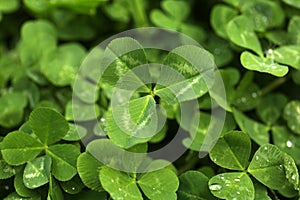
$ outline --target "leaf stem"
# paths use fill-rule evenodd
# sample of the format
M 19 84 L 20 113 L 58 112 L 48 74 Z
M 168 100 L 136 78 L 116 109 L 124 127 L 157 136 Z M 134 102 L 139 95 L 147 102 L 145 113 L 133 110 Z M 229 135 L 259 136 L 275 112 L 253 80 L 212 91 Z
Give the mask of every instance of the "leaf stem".
M 132 0 L 132 16 L 134 20 L 137 27 L 147 27 L 148 25 L 148 23 L 145 11 L 144 9 L 144 5 L 142 3 L 143 0 Z
M 289 76 L 281 78 L 279 78 L 275 80 L 268 85 L 261 89 L 260 94 L 261 96 L 265 95 L 269 93 L 284 83 L 289 79 Z

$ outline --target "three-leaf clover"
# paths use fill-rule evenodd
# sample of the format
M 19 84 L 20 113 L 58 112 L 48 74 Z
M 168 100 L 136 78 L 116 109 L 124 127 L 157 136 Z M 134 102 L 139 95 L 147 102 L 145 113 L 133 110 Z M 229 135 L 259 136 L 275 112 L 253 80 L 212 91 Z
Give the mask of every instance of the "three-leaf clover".
M 227 199 L 254 199 L 255 195 L 255 188 L 251 179 L 248 173 L 260 182 L 271 189 L 276 190 L 282 190 L 283 186 L 299 190 L 299 177 L 297 168 L 292 158 L 288 155 L 280 150 L 276 146 L 269 144 L 262 145 L 255 153 L 249 165 L 249 161 L 251 153 L 251 141 L 247 134 L 238 131 L 234 131 L 226 134 L 220 138 L 212 150 L 209 154 L 210 157 L 213 162 L 222 167 L 227 169 L 241 171 L 239 172 L 228 172 L 221 174 L 215 176 L 209 180 L 209 187 L 212 193 L 217 197 Z

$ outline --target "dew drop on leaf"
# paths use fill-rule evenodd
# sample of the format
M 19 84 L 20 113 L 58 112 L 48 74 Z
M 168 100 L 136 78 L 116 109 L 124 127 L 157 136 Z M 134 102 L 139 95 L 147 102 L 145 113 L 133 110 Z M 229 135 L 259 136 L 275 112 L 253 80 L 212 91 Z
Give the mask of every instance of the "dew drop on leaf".
M 213 184 L 209 186 L 209 189 L 213 191 L 221 190 L 222 188 L 222 186 L 217 184 Z
M 292 141 L 288 140 L 286 143 L 286 146 L 289 148 L 291 148 L 293 145 Z
M 100 121 L 104 123 L 106 120 L 103 116 L 102 118 L 101 116 Z
M 273 69 L 277 69 L 277 66 L 276 65 L 272 65 L 271 68 Z
M 235 178 L 234 181 L 239 182 L 240 182 L 240 179 L 239 178 Z

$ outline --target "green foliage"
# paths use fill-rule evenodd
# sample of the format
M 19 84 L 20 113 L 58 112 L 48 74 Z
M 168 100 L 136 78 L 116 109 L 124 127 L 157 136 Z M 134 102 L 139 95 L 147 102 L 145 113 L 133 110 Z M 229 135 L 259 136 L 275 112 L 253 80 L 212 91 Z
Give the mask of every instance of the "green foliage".
M 0 0 L 0 199 L 50 199 L 56 200 L 69 199 L 122 199 L 135 200 L 150 199 L 209 200 L 213 199 L 244 200 L 299 199 L 300 189 L 299 177 L 300 157 L 300 99 L 299 95 L 300 75 L 300 0 L 202 0 L 112 0 Z M 150 33 L 163 45 L 166 40 L 170 46 L 154 49 L 145 46 L 136 36 L 111 39 L 105 48 L 93 48 L 102 41 L 124 30 L 154 26 L 184 33 L 203 47 L 184 43 L 188 38 L 180 36 L 174 40 Z M 171 149 L 168 155 L 171 161 L 150 156 L 145 153 L 153 153 L 172 142 L 175 137 L 178 143 L 175 149 Z M 173 155 L 183 147 L 187 148 L 181 157 L 173 162 Z M 181 40 L 185 45 L 175 46 Z M 215 132 L 221 134 L 206 138 Z M 215 80 L 216 76 L 220 76 L 222 80 Z M 214 145 L 205 147 L 210 141 Z M 227 115 L 221 117 L 220 111 Z M 222 84 L 225 90 L 222 96 Z M 171 48 L 167 52 L 163 48 Z

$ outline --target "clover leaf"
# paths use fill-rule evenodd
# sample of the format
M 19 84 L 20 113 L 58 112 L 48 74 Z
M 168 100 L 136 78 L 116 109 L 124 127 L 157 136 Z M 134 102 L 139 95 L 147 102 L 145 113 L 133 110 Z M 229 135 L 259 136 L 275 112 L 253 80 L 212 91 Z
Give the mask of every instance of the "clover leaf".
M 300 44 L 299 30 L 300 24 L 300 17 L 298 16 L 293 16 L 290 20 L 289 24 L 288 25 L 288 33 L 291 38 L 292 45 L 293 44 Z
M 219 4 L 215 6 L 214 6 L 212 11 L 211 14 L 211 19 L 210 17 L 212 27 L 213 27 L 217 35 L 223 38 L 228 38 L 226 30 L 226 27 L 229 21 L 233 19 L 238 13 L 238 11 L 231 7 L 224 5 Z
M 293 6 L 297 8 L 300 8 L 300 2 L 296 0 L 284 0 L 282 1 L 289 5 Z
M 251 142 L 249 136 L 242 132 L 234 131 L 226 134 L 218 140 L 214 147 L 209 154 L 211 160 L 220 166 L 221 166 L 228 169 L 235 170 L 244 170 L 247 168 L 251 151 Z M 225 154 L 226 156 L 223 155 Z
M 51 167 L 51 163 L 52 161 L 50 157 L 46 156 L 42 156 L 42 157 L 35 158 L 34 160 L 30 161 L 28 161 L 26 166 L 24 170 L 23 179 L 24 183 L 27 188 L 32 189 L 39 187 L 49 182 L 50 172 Z
M 33 11 L 38 13 L 42 13 L 46 12 L 51 9 L 56 8 L 66 8 L 79 13 L 86 14 L 93 14 L 96 12 L 96 8 L 101 4 L 107 1 L 108 0 L 99 0 L 95 1 L 83 2 L 79 0 L 55 0 L 50 2 L 45 0 L 41 0 L 38 4 L 33 0 L 26 0 L 24 1 L 26 6 Z
M 160 10 L 156 9 L 152 10 L 150 17 L 151 21 L 157 26 L 167 28 L 174 30 L 182 31 L 182 32 L 191 37 L 196 39 L 198 41 L 202 41 L 205 39 L 205 35 L 204 30 L 200 27 L 195 26 L 192 24 L 186 23 L 184 22 L 189 14 L 190 12 L 190 8 L 188 4 L 184 1 L 179 1 L 165 0 L 161 2 L 161 6 L 165 13 Z
M 235 109 L 233 109 L 233 111 L 234 117 L 241 130 L 248 134 L 252 140 L 253 139 L 257 144 L 261 145 L 265 144 L 269 142 L 269 132 L 270 128 L 269 127 L 265 125 L 255 121 L 246 116 L 241 112 Z
M 42 61 L 41 68 L 41 72 L 50 80 L 52 84 L 59 86 L 64 86 L 73 84 L 76 75 L 79 67 L 85 55 L 85 48 L 80 45 L 75 43 L 66 44 L 62 45 L 55 51 L 49 53 L 45 55 L 44 59 Z
M 291 173 L 296 176 L 297 172 L 297 168 L 289 166 L 293 163 L 295 167 L 294 161 L 290 159 L 281 151 L 276 146 L 269 144 L 265 144 L 258 149 L 254 155 L 252 160 L 248 168 L 248 172 L 263 184 L 272 189 L 281 189 L 282 185 L 287 181 L 287 177 L 290 180 L 291 176 L 285 173 Z M 290 171 L 288 172 L 286 171 L 286 167 L 288 167 Z M 294 177 L 293 180 L 291 181 L 296 181 L 296 177 Z M 288 159 L 289 164 L 286 163 L 286 159 Z
M 238 150 L 245 143 L 247 136 L 242 135 L 246 133 L 238 132 L 229 132 L 219 139 L 217 143 L 210 153 L 210 157 L 216 164 L 228 169 L 235 169 L 243 172 L 228 172 L 214 176 L 209 181 L 209 188 L 216 197 L 227 199 L 237 198 L 238 199 L 253 199 L 257 188 L 261 196 L 265 196 L 263 187 L 258 187 L 257 183 L 253 180 L 256 186 L 254 188 L 253 183 L 248 174 L 250 174 L 264 185 L 272 189 L 280 191 L 285 196 L 294 195 L 295 191 L 299 190 L 299 183 L 298 170 L 292 157 L 281 151 L 277 146 L 270 144 L 264 144 L 256 151 L 249 165 L 248 162 L 250 155 L 250 150 L 251 144 L 249 138 L 247 144 L 249 150 L 245 153 L 246 157 L 243 157 L 243 153 Z M 224 141 L 225 140 L 231 147 L 231 153 L 224 153 L 223 149 L 220 148 Z M 238 165 L 231 165 L 234 163 L 245 163 L 243 167 L 235 167 Z M 230 161 L 233 157 L 237 160 L 234 162 Z M 239 160 L 244 160 L 244 162 L 240 162 Z M 230 162 L 226 163 L 228 159 Z
M 18 9 L 20 4 L 19 1 L 20 0 L 12 0 L 10 1 L 0 0 L 0 12 L 2 12 L 7 13 L 12 12 Z
M 143 143 L 150 140 L 155 132 L 157 125 L 150 125 L 153 128 L 147 127 L 149 124 L 157 123 L 157 119 L 155 109 L 155 102 L 152 96 L 148 95 L 131 101 L 127 104 L 121 105 L 115 108 L 116 109 L 115 113 L 113 112 L 108 113 L 106 117 L 107 117 L 106 127 L 109 138 L 116 144 L 122 147 L 127 148 L 131 147 L 139 143 Z M 151 118 L 148 116 L 152 116 Z
M 154 89 L 154 93 L 166 101 L 171 104 L 177 101 L 181 102 L 191 100 L 199 97 L 203 95 L 208 92 L 208 88 L 213 81 L 210 83 L 210 76 L 214 67 L 214 61 L 212 55 L 205 50 L 195 46 L 187 45 L 176 48 L 169 53 L 165 60 L 164 65 L 169 66 L 177 71 L 174 71 L 163 67 L 161 74 L 164 75 L 159 77 L 156 87 Z
M 283 151 L 287 153 L 294 158 L 294 159 L 298 166 L 300 162 L 300 153 L 299 155 L 300 150 L 299 146 L 296 144 L 298 144 L 300 140 L 300 136 L 293 134 L 287 127 L 281 126 L 275 126 L 273 127 L 272 128 L 272 134 L 274 142 L 275 145 Z
M 241 172 L 232 172 L 228 173 L 218 174 L 209 180 L 209 187 L 211 191 L 216 197 L 224 199 L 234 199 L 241 200 L 243 199 L 250 200 L 254 199 L 255 191 L 254 192 L 254 187 L 252 181 L 249 176 L 245 173 Z
M 33 189 L 29 189 L 29 188 L 25 186 L 25 184 L 23 180 L 23 170 L 22 170 L 16 174 L 14 180 L 14 186 L 16 190 L 17 194 L 23 197 L 40 198 L 40 196 L 37 191 Z
M 83 152 L 78 158 L 77 163 L 77 167 L 78 173 L 83 183 L 89 188 L 95 191 L 101 192 L 103 189 L 98 176 L 101 168 L 103 164 L 100 162 L 95 158 L 88 152 Z
M 38 108 L 33 111 L 30 115 L 30 119 L 29 120 L 30 126 L 35 135 L 46 145 L 50 145 L 57 142 L 63 138 L 67 133 L 69 129 L 69 126 L 67 122 L 61 114 L 51 109 L 47 108 Z
M 241 15 L 234 18 L 229 22 L 228 23 L 226 28 L 227 34 L 231 41 L 235 43 L 237 45 L 251 50 L 258 54 L 259 56 L 263 55 L 260 43 L 256 34 L 254 31 L 254 25 L 248 17 L 243 15 Z
M 259 103 L 256 109 L 256 111 L 261 120 L 268 125 L 271 125 L 275 123 L 280 117 L 284 106 L 287 102 L 287 100 L 285 96 L 281 94 L 270 94 L 263 97 L 262 98 Z
M 253 70 L 265 73 L 269 73 L 275 76 L 281 77 L 287 74 L 289 70 L 287 66 L 278 64 L 271 59 L 265 59 L 254 55 L 249 52 L 246 51 L 242 53 L 240 58 L 241 60 L 242 65 L 246 68 L 250 70 Z
M 288 127 L 294 132 L 298 134 L 300 134 L 300 124 L 299 120 L 300 116 L 300 102 L 298 101 L 291 101 L 285 106 L 284 111 L 284 118 L 287 122 Z
M 276 62 L 291 66 L 292 67 L 296 69 L 300 69 L 300 55 L 299 50 L 300 52 L 300 47 L 296 45 L 290 45 L 288 46 L 282 46 L 278 48 L 275 49 L 273 53 Z
M 246 2 L 242 7 L 242 13 L 251 19 L 253 22 L 255 29 L 256 30 L 261 32 L 266 30 L 267 29 L 280 26 L 283 23 L 284 19 L 284 12 L 280 5 L 274 2 L 270 1 L 254 1 L 256 2 L 250 1 L 252 2 Z
M 26 133 L 19 131 L 14 131 L 7 135 L 2 142 L 1 152 L 4 160 L 9 164 L 14 165 L 20 165 L 26 163 L 26 162 L 31 160 L 37 156 L 44 148 L 44 146 L 38 141 L 30 135 Z
M 190 170 L 180 175 L 179 180 L 180 180 L 180 184 L 177 192 L 178 198 L 179 199 L 188 199 L 192 200 L 201 199 L 216 199 L 212 195 L 208 187 L 208 183 L 209 179 L 202 173 L 198 171 L 196 171 Z M 193 182 L 189 181 L 193 178 Z
M 16 169 L 12 166 L 7 163 L 3 160 L 1 158 L 0 163 L 0 180 L 9 178 L 15 175 L 16 173 Z
M 63 181 L 67 181 L 74 177 L 77 173 L 76 164 L 77 159 L 80 154 L 80 150 L 75 146 L 71 144 L 59 144 L 51 146 L 50 147 L 46 149 L 46 155 L 50 156 L 52 159 L 53 164 L 52 165 L 52 173 L 54 177 L 58 180 Z
M 24 111 L 23 111 L 27 104 L 27 100 L 25 96 L 21 93 L 17 92 L 13 92 L 11 93 L 7 93 L 1 96 L 0 99 L 0 107 L 1 111 L 0 118 L 0 125 L 7 128 L 13 127 L 19 124 L 22 120 Z
M 50 22 L 43 20 L 38 20 L 32 21 L 27 22 L 22 26 L 21 35 L 22 39 L 20 49 L 20 58 L 23 66 L 28 67 L 38 67 L 38 64 L 41 60 L 43 56 L 47 53 L 56 49 L 57 38 L 56 37 L 56 30 L 54 26 Z M 36 37 L 31 37 L 34 35 Z
M 151 199 L 158 199 L 163 198 L 172 199 L 176 199 L 176 191 L 178 187 L 179 183 L 175 173 L 168 169 L 162 169 L 157 171 L 151 172 L 144 174 L 137 180 L 129 175 L 125 173 L 112 169 L 108 167 L 103 167 L 100 172 L 100 180 L 105 190 L 107 190 L 113 198 L 133 199 L 137 199 L 139 200 L 143 199 L 142 195 L 137 186 L 138 185 L 147 197 Z M 155 182 L 152 181 L 155 180 Z

